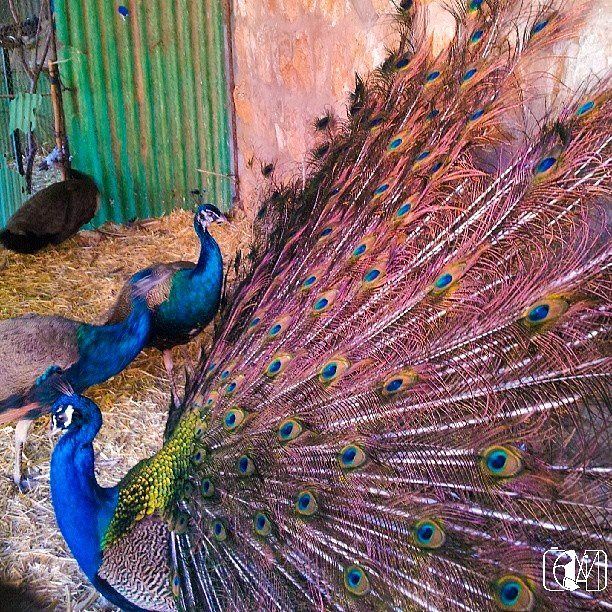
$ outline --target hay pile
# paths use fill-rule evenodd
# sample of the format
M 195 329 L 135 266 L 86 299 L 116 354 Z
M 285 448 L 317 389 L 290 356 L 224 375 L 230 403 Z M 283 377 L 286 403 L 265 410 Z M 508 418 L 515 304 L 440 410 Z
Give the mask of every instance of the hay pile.
M 23 256 L 0 250 L 0 319 L 27 313 L 56 314 L 94 323 L 112 304 L 117 291 L 128 276 L 153 262 L 197 258 L 198 242 L 193 230 L 191 212 L 177 211 L 164 218 L 142 222 L 131 227 L 108 224 L 95 232 L 84 232 L 60 246 L 46 250 L 35 256 Z M 18 493 L 10 478 L 13 456 L 13 427 L 0 427 L 0 583 L 23 585 L 52 609 L 71 610 L 99 610 L 108 609 L 87 582 L 69 553 L 55 524 L 48 486 L 49 460 L 53 442 L 48 435 L 48 418 L 43 418 L 33 426 L 25 451 L 25 468 L 37 476 L 35 489 L 27 494 Z M 169 399 L 169 385 L 159 352 L 149 348 L 139 356 L 128 369 L 104 384 L 89 390 L 88 395 L 96 401 L 103 412 L 104 424 L 95 444 L 99 480 L 104 486 L 114 484 L 133 465 L 159 448 Z M 246 222 L 211 228 L 220 245 L 227 263 L 240 245 L 249 241 Z M 195 355 L 200 344 L 207 345 L 211 336 L 206 332 L 189 345 L 189 353 Z M 175 363 L 180 366 L 183 353 L 175 348 Z

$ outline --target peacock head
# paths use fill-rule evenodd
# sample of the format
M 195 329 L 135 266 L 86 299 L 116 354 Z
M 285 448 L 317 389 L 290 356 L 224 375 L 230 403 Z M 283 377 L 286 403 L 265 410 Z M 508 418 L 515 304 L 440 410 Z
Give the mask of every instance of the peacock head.
M 214 223 L 226 223 L 227 219 L 226 218 L 217 207 L 211 204 L 205 204 L 200 206 L 199 206 L 195 214 L 194 221 L 194 225 L 195 229 L 198 234 L 205 231 L 208 226 Z
M 62 431 L 74 431 L 93 426 L 96 432 L 101 425 L 101 415 L 98 406 L 91 400 L 83 396 L 66 391 L 60 395 L 53 405 L 51 411 L 51 426 L 54 433 Z

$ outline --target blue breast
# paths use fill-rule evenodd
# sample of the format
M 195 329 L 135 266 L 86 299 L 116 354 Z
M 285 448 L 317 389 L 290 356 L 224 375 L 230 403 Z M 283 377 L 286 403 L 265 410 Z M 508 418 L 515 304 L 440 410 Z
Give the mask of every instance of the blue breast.
M 180 270 L 174 274 L 169 297 L 155 311 L 153 319 L 153 344 L 169 346 L 186 342 L 191 337 L 200 331 L 212 321 L 219 307 L 221 296 L 223 276 L 223 267 L 220 249 L 210 234 L 206 233 L 202 238 L 202 246 L 199 260 L 196 268 Z

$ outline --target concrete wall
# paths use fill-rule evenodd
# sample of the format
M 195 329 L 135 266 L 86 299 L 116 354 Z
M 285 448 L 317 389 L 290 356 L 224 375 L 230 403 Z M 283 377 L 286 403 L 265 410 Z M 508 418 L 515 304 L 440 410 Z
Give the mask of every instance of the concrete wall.
M 312 122 L 329 108 L 344 116 L 348 93 L 353 89 L 355 71 L 365 74 L 385 57 L 387 48 L 393 48 L 398 40 L 394 26 L 395 4 L 390 0 L 232 0 L 234 49 L 236 122 L 241 196 L 247 209 L 262 182 L 261 163 L 275 162 L 278 176 L 299 176 L 305 155 L 314 143 Z M 603 3 L 593 10 L 591 26 L 576 42 L 569 53 L 580 61 L 572 61 L 567 78 L 574 86 L 591 70 L 601 73 L 609 64 L 610 42 L 606 32 L 610 30 L 610 11 Z M 453 21 L 436 2 L 428 0 L 429 25 L 438 48 L 452 35 Z

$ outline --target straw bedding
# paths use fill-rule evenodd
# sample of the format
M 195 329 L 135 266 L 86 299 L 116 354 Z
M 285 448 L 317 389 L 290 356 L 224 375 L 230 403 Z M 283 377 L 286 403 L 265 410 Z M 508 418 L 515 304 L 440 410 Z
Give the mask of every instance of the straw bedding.
M 142 222 L 129 227 L 107 224 L 96 232 L 83 232 L 64 244 L 33 256 L 17 255 L 0 249 L 0 319 L 28 313 L 56 314 L 94 323 L 112 304 L 117 291 L 128 276 L 155 261 L 197 260 L 198 242 L 193 229 L 191 212 L 177 211 L 166 217 Z M 18 493 L 10 478 L 13 456 L 13 426 L 0 427 L 0 583 L 25 587 L 50 609 L 71 610 L 111 610 L 89 585 L 69 553 L 57 529 L 50 501 L 48 480 L 50 455 L 53 443 L 48 434 L 48 418 L 43 418 L 33 426 L 25 451 L 24 468 L 35 477 L 35 488 L 26 494 Z M 100 405 L 105 423 L 95 443 L 99 481 L 105 485 L 114 484 L 133 464 L 159 449 L 169 398 L 169 385 L 159 352 L 147 348 L 125 372 L 90 390 L 88 394 Z M 224 261 L 229 261 L 239 247 L 249 242 L 248 223 L 244 222 L 210 228 L 224 253 Z M 210 332 L 206 331 L 186 348 L 193 358 L 202 346 L 205 351 L 210 341 Z M 176 366 L 183 362 L 183 352 L 178 348 L 174 353 Z

